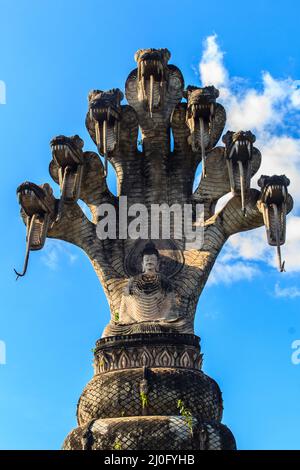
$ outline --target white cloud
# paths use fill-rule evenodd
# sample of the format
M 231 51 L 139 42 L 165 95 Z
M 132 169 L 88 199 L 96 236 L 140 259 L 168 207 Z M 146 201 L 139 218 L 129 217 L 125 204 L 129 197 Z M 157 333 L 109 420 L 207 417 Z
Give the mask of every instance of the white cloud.
M 220 99 L 226 107 L 227 113 L 227 126 L 233 130 L 246 129 L 250 128 L 254 131 L 262 132 L 268 130 L 272 131 L 275 125 L 279 124 L 284 128 L 286 123 L 282 122 L 282 117 L 286 116 L 288 112 L 295 111 L 300 111 L 300 80 L 294 80 L 290 78 L 282 79 L 276 79 L 267 71 L 262 71 L 262 83 L 260 89 L 256 89 L 252 87 L 247 87 L 247 81 L 240 77 L 230 77 L 228 72 L 223 62 L 224 54 L 220 49 L 217 40 L 217 35 L 213 35 L 205 38 L 203 54 L 199 66 L 200 76 L 203 86 L 212 85 L 216 86 L 220 91 Z
M 222 255 L 223 262 L 235 262 L 239 260 L 252 261 L 256 262 L 263 261 L 277 270 L 277 256 L 275 247 L 269 246 L 266 240 L 265 227 L 261 228 L 244 233 L 234 234 L 228 241 L 224 248 L 224 252 Z M 282 254 L 282 258 L 285 262 L 285 268 L 288 273 L 297 273 L 300 269 L 300 217 L 291 215 L 287 217 L 287 243 L 281 247 Z
M 261 174 L 286 174 L 291 182 L 289 189 L 294 199 L 294 213 L 287 218 L 287 243 L 282 247 L 283 257 L 286 262 L 286 271 L 291 272 L 300 272 L 300 217 L 296 215 L 300 208 L 300 97 L 299 80 L 295 80 L 289 77 L 284 79 L 275 79 L 268 71 L 263 71 L 261 85 L 256 88 L 250 86 L 244 78 L 230 76 L 224 64 L 224 53 L 220 50 L 216 34 L 206 38 L 202 57 L 199 65 L 199 69 L 202 85 L 213 85 L 220 89 L 220 96 L 219 101 L 225 106 L 227 114 L 227 125 L 225 130 L 252 130 L 255 134 L 257 139 L 255 145 L 260 149 L 263 158 L 261 168 L 252 181 L 252 187 L 257 187 L 257 180 Z M 277 267 L 276 249 L 268 245 L 264 228 L 235 235 L 229 239 L 222 255 L 222 260 L 217 262 L 212 274 L 212 283 L 219 282 L 232 282 L 241 278 L 250 280 L 259 268 L 251 262 L 262 261 L 273 267 Z M 218 202 L 218 210 L 229 196 L 224 196 L 223 201 Z
M 41 257 L 42 262 L 50 269 L 53 270 L 59 269 L 58 268 L 61 263 L 69 262 L 67 263 L 72 264 L 77 260 L 77 255 L 72 252 L 72 247 L 66 246 L 65 242 L 59 240 L 47 239 L 46 244 L 43 250 L 43 254 Z
M 300 297 L 300 289 L 295 286 L 288 287 L 282 288 L 280 287 L 279 283 L 276 283 L 275 287 L 274 292 L 275 297 L 280 297 L 289 298 L 294 299 L 292 298 Z
M 287 220 L 287 241 L 283 248 L 283 252 L 284 256 L 282 258 L 286 260 L 286 268 L 287 272 L 300 272 L 300 217 L 290 216 Z
M 227 84 L 228 80 L 228 75 L 226 70 L 223 64 L 223 53 L 220 49 L 217 43 L 217 35 L 207 37 L 204 43 L 204 50 L 200 64 L 200 72 L 202 80 L 204 86 L 213 85 L 220 88 Z
M 251 263 L 247 263 L 238 261 L 230 264 L 222 258 L 217 260 L 211 272 L 208 282 L 208 286 L 220 283 L 223 283 L 228 285 L 241 280 L 252 280 L 256 276 L 260 274 L 259 269 L 255 265 Z
M 261 167 L 258 174 L 286 174 L 290 180 L 289 192 L 293 195 L 295 209 L 299 211 L 300 205 L 300 139 L 294 138 L 290 136 L 286 136 L 266 135 L 264 141 L 261 137 L 259 147 L 262 153 L 263 158 Z
M 255 261 L 266 260 L 268 257 L 268 253 L 273 249 L 266 242 L 265 228 L 261 226 L 261 228 L 251 231 L 246 234 L 244 233 L 240 233 L 236 234 L 230 238 L 226 246 L 227 252 L 225 250 L 224 259 L 229 261 L 231 259 L 241 258 L 247 260 L 257 260 Z

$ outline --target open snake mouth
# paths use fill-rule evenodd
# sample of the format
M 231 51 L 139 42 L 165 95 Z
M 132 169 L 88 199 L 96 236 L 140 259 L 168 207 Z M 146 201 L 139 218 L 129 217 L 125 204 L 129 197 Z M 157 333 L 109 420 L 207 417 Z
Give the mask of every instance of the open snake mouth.
M 138 72 L 139 76 L 139 80 L 149 80 L 152 75 L 154 79 L 157 82 L 161 82 L 166 79 L 165 78 L 165 68 L 162 61 L 160 57 L 155 58 L 149 57 L 150 58 L 145 57 L 147 58 L 142 58 L 139 63 Z
M 110 103 L 104 99 L 100 98 L 96 98 L 91 100 L 89 105 L 90 117 L 94 119 L 99 122 L 108 121 L 106 122 L 113 125 L 115 122 L 120 120 L 120 111 L 114 106 Z
M 83 153 L 82 149 L 84 144 L 81 138 L 77 135 L 73 137 L 59 136 L 54 138 L 50 143 L 52 154 L 54 160 L 60 167 L 64 167 L 68 166 L 73 167 L 82 164 L 83 160 Z
M 192 86 L 187 87 L 186 96 L 188 100 L 187 111 L 187 119 L 194 118 L 192 119 L 198 120 L 201 118 L 207 121 L 212 121 L 215 114 L 216 99 L 219 95 L 219 91 L 214 87 L 212 86 L 201 88 L 194 87 Z
M 215 109 L 214 103 L 209 103 L 199 101 L 201 100 L 196 101 L 195 99 L 195 103 L 189 105 L 188 110 L 188 117 L 193 117 L 196 121 L 200 118 L 207 119 L 211 120 L 209 119 L 213 118 Z
M 145 50 L 141 50 L 136 53 L 135 59 L 138 63 L 138 80 L 149 80 L 152 75 L 154 80 L 158 82 L 166 81 L 167 63 L 170 57 L 170 52 L 166 49 L 157 50 L 155 49 L 147 49 Z
M 243 131 L 235 132 L 228 131 L 223 137 L 223 142 L 225 143 L 226 153 L 226 157 L 234 161 L 240 161 L 245 162 L 251 159 L 253 154 L 253 144 L 256 139 L 254 135 L 249 131 Z
M 273 204 L 280 205 L 286 202 L 287 198 L 287 187 L 290 183 L 289 179 L 284 176 L 285 175 L 279 176 L 275 175 L 271 177 L 266 176 L 262 175 L 258 181 L 258 185 L 262 188 L 261 191 L 261 200 L 264 204 L 271 205 Z
M 283 203 L 286 199 L 287 195 L 286 187 L 284 186 L 271 184 L 271 185 L 266 186 L 268 187 L 264 189 L 263 196 L 262 196 L 266 204 L 271 204 L 276 203 L 274 204 L 279 204 Z
M 20 204 L 26 215 L 30 217 L 35 214 L 43 215 L 43 214 L 52 212 L 52 208 L 47 202 L 47 195 L 44 189 L 33 183 L 25 182 L 20 185 L 17 189 L 17 194 L 18 200 Z
M 123 93 L 118 89 L 113 89 L 106 91 L 96 90 L 92 90 L 89 95 L 89 110 L 90 118 L 100 123 L 106 122 L 108 126 L 109 125 L 114 125 L 116 121 L 120 121 L 121 109 L 120 103 L 123 98 Z
M 145 50 L 139 50 L 135 55 L 135 59 L 138 64 L 138 85 L 140 94 L 142 99 L 148 107 L 151 118 L 154 109 L 158 109 L 162 103 L 164 98 L 165 88 L 168 78 L 168 66 L 167 64 L 170 57 L 170 52 L 166 49 L 147 49 Z

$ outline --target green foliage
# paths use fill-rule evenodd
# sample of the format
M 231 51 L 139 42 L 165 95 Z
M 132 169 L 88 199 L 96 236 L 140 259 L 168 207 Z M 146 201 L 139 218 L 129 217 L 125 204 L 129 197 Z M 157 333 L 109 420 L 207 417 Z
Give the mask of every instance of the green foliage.
M 119 312 L 117 311 L 115 311 L 114 315 L 114 319 L 115 321 L 119 321 Z
M 177 407 L 179 410 L 180 415 L 183 416 L 184 419 L 190 431 L 193 436 L 193 422 L 192 415 L 191 411 L 187 408 L 185 406 L 182 400 L 180 398 L 177 402 Z
M 122 450 L 122 447 L 120 441 L 119 441 L 116 439 L 113 446 L 113 450 Z
M 148 397 L 146 393 L 142 391 L 140 393 L 140 397 L 141 403 L 143 410 L 148 404 Z

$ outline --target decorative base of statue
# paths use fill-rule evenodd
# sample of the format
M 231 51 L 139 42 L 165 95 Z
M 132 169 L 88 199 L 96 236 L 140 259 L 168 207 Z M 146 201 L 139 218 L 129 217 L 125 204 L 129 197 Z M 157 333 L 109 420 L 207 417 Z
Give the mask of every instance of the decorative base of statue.
M 236 448 L 234 437 L 228 428 L 221 423 L 223 409 L 221 392 L 216 382 L 201 371 L 202 358 L 198 337 L 191 334 L 161 333 L 141 333 L 125 336 L 106 337 L 97 341 L 95 351 L 95 374 L 84 390 L 78 402 L 77 414 L 78 426 L 66 438 L 62 448 L 66 450 L 119 450 L 222 450 L 232 450 Z

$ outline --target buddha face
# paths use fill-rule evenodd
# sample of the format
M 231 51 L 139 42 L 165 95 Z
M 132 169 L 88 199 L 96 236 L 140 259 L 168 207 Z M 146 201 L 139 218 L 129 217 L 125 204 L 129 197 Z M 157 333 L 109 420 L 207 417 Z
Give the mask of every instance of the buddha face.
M 143 271 L 143 273 L 148 274 L 152 274 L 158 272 L 159 268 L 159 262 L 158 257 L 154 254 L 145 255 L 143 257 L 142 267 Z

